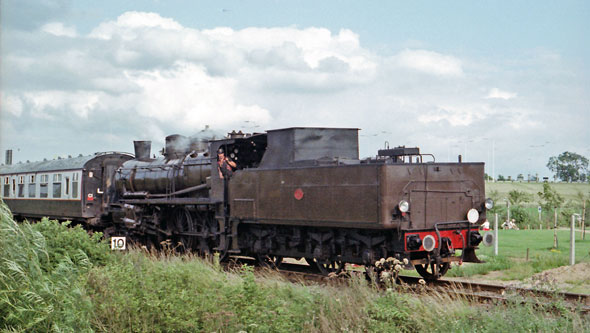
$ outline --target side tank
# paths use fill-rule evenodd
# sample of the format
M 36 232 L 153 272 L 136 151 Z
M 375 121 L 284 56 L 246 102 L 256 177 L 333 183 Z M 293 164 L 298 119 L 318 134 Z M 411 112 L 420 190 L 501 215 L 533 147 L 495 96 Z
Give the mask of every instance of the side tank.
M 183 148 L 176 147 L 181 138 L 177 135 L 166 137 L 166 150 L 164 157 L 149 159 L 149 142 L 135 142 L 136 154 L 136 159 L 125 162 L 117 171 L 115 180 L 118 193 L 131 193 L 146 192 L 150 194 L 169 194 L 203 184 L 211 174 L 211 162 L 206 152 L 201 147 L 200 152 L 194 150 L 188 151 L 193 145 Z

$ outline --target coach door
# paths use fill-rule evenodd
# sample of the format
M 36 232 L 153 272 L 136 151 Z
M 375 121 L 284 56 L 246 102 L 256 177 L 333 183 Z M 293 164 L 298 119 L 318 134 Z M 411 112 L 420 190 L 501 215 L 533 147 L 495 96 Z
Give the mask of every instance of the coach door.
M 102 172 L 103 170 L 103 176 L 102 189 L 104 193 L 102 199 L 103 207 L 105 207 L 111 202 L 113 202 L 116 193 L 113 185 L 115 173 L 118 165 L 109 164 L 105 164 L 107 165 L 103 165 Z

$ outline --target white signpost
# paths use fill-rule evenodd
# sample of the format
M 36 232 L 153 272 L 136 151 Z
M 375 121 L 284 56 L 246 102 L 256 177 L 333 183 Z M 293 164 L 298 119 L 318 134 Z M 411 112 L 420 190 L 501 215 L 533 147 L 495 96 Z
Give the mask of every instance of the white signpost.
M 125 250 L 126 248 L 126 237 L 111 237 L 111 249 L 114 250 Z

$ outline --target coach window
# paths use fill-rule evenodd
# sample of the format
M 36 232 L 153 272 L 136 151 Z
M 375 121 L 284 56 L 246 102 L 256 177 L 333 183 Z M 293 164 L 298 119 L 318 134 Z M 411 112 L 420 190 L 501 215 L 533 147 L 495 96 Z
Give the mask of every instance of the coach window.
M 41 175 L 40 180 L 40 197 L 43 198 L 47 198 L 48 196 L 48 175 Z
M 36 188 L 35 179 L 35 175 L 30 175 L 29 182 L 28 190 L 28 194 L 29 198 L 34 198 L 36 195 Z
M 70 177 L 65 177 L 65 196 L 67 197 L 69 196 L 70 186 Z
M 61 198 L 62 190 L 62 182 L 61 184 L 62 179 L 62 175 L 60 174 L 54 174 L 53 177 L 53 198 Z
M 3 197 L 9 197 L 10 191 L 10 184 L 9 177 L 5 177 L 4 180 Z
M 24 180 L 25 176 L 19 176 L 18 179 L 18 196 L 19 198 L 23 198 L 25 197 L 25 193 L 24 188 L 25 190 Z
M 72 175 L 72 198 L 78 198 L 78 187 L 79 179 L 79 175 L 77 172 Z
M 15 197 L 16 197 L 16 177 L 13 176 L 12 181 L 12 196 Z

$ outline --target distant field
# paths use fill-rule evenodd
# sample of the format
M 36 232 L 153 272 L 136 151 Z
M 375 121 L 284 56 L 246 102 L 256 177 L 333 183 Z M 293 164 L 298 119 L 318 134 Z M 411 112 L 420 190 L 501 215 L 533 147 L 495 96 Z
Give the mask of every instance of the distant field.
M 538 200 L 537 193 L 543 191 L 543 183 L 514 182 L 507 181 L 503 182 L 486 182 L 486 192 L 488 193 L 493 190 L 497 191 L 502 199 L 506 198 L 511 190 L 517 190 L 532 194 L 535 196 L 535 200 Z M 557 190 L 559 194 L 563 196 L 566 200 L 577 200 L 577 193 L 580 192 L 586 195 L 590 195 L 590 183 L 550 183 L 551 186 Z
M 526 258 L 527 249 L 529 249 L 529 259 L 541 256 L 557 257 L 567 263 L 569 259 L 570 239 L 570 230 L 558 230 L 558 249 L 552 251 L 553 243 L 553 230 L 499 230 L 498 243 L 499 255 L 514 259 L 522 259 Z M 585 240 L 582 240 L 582 231 L 576 230 L 576 262 L 590 262 L 590 230 L 587 230 Z M 493 255 L 493 247 L 480 246 L 478 253 L 489 257 Z

